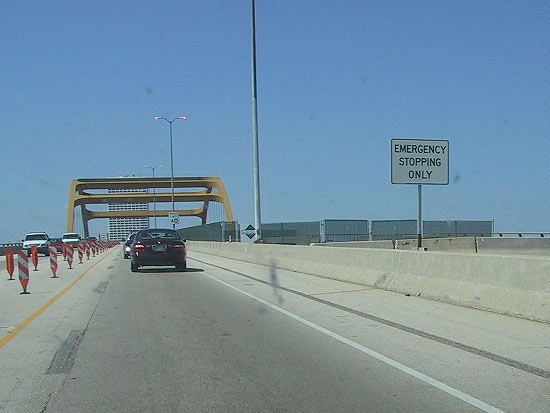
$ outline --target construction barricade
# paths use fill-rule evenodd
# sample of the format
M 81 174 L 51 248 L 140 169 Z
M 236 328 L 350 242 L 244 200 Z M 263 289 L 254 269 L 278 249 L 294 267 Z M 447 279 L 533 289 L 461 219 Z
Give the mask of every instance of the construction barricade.
M 78 243 L 77 246 L 78 252 L 79 264 L 81 264 L 83 263 L 83 259 L 84 251 L 82 243 Z
M 68 244 L 67 243 L 66 250 L 66 257 L 69 267 L 69 269 L 72 269 L 73 258 L 74 254 L 74 250 L 72 245 Z
M 53 276 L 50 278 L 60 278 L 56 275 L 58 266 L 57 261 L 57 251 L 55 247 L 50 246 L 49 248 L 50 260 L 50 266 Z
M 14 280 L 13 276 L 14 270 L 14 257 L 13 248 L 7 248 L 5 252 L 6 262 L 6 268 L 8 272 L 10 278 L 7 280 Z
M 29 279 L 28 257 L 27 252 L 22 250 L 18 250 L 18 269 L 19 279 L 21 284 L 23 288 L 23 292 L 20 294 L 31 294 L 27 290 Z
M 38 261 L 38 248 L 36 245 L 32 245 L 34 246 L 31 246 L 31 253 L 32 263 L 34 267 L 34 271 L 37 271 Z

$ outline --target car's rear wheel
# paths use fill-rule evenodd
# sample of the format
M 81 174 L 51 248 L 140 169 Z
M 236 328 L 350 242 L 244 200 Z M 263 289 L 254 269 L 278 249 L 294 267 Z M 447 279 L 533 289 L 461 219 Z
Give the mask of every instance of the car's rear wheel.
M 184 264 L 179 264 L 175 266 L 175 269 L 178 271 L 185 271 L 187 266 L 186 267 L 186 262 L 182 263 Z
M 137 264 L 131 263 L 131 272 L 137 272 L 139 267 Z

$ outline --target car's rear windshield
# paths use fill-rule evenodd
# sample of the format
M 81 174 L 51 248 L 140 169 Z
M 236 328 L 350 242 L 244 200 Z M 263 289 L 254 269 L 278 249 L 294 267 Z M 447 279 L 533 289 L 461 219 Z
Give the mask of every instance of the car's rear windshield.
M 63 235 L 63 239 L 78 239 L 79 237 L 79 235 L 75 233 L 68 233 Z
M 30 234 L 26 236 L 25 240 L 29 241 L 32 240 L 46 240 L 49 238 L 44 234 Z
M 139 233 L 138 238 L 139 240 L 144 239 L 156 239 L 160 238 L 167 239 L 180 239 L 179 235 L 176 231 L 170 230 L 153 230 L 151 231 L 144 231 Z

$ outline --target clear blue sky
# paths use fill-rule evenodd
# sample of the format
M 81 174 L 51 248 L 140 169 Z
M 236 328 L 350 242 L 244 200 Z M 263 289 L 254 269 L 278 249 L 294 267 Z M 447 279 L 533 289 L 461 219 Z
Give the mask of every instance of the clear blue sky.
M 383 219 L 413 219 L 417 213 L 417 186 L 390 184 L 390 141 L 392 137 L 450 140 L 450 185 L 424 187 L 424 219 L 494 219 L 498 231 L 550 231 L 550 191 L 548 166 L 550 147 L 550 8 L 547 1 L 385 1 L 257 0 L 257 28 L 262 222 L 313 220 L 325 218 Z M 58 1 L 1 2 L 0 27 L 0 125 L 1 153 L 0 242 L 20 239 L 28 230 L 46 230 L 52 237 L 65 231 L 69 184 L 73 178 L 102 177 L 131 174 L 148 175 L 145 164 L 165 164 L 159 175 L 169 176 L 168 124 L 152 120 L 154 115 L 174 117 L 184 113 L 189 119 L 174 124 L 175 175 L 182 176 L 220 176 L 225 183 L 237 218 L 244 226 L 254 221 L 250 49 L 250 1 L 102 1 L 92 2 Z M 93 225 L 91 233 L 106 232 L 105 219 Z

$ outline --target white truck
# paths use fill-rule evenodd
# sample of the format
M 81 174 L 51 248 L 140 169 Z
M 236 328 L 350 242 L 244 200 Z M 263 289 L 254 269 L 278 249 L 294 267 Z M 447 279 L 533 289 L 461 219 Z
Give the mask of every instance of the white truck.
M 67 244 L 69 244 L 76 248 L 76 244 L 78 244 L 81 240 L 81 238 L 78 233 L 66 233 L 62 235 L 62 243 Z
M 49 246 L 51 242 L 49 237 L 47 233 L 43 232 L 32 232 L 27 234 L 23 240 L 22 239 L 23 244 L 22 248 L 27 251 L 28 255 L 31 255 L 31 246 L 37 246 L 38 253 L 41 253 L 49 257 Z

